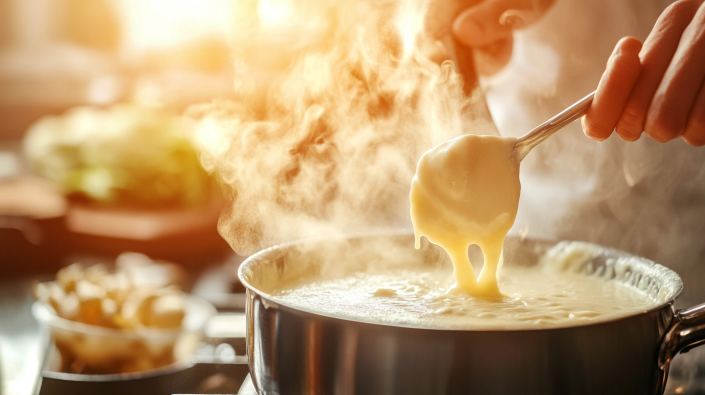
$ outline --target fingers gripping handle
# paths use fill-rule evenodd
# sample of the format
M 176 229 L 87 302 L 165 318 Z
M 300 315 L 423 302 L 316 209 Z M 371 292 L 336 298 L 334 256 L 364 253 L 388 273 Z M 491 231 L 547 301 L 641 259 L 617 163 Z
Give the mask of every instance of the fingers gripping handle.
M 675 316 L 669 327 L 663 337 L 660 344 L 658 360 L 659 368 L 665 370 L 669 365 L 674 356 L 681 352 L 686 352 L 695 347 L 705 344 L 705 303 L 685 310 L 679 311 Z

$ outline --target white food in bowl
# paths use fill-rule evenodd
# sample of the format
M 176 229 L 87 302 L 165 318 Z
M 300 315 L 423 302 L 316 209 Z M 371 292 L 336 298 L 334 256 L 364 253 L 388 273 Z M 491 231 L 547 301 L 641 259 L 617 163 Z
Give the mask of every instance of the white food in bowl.
M 32 309 L 34 317 L 47 329 L 62 358 L 62 370 L 67 371 L 101 374 L 138 372 L 166 366 L 185 359 L 194 353 L 202 336 L 204 327 L 209 318 L 217 312 L 209 302 L 191 295 L 182 294 L 185 305 L 185 314 L 180 328 L 170 329 L 160 329 L 142 328 L 133 330 L 108 328 L 61 318 L 50 304 L 41 301 L 35 302 Z

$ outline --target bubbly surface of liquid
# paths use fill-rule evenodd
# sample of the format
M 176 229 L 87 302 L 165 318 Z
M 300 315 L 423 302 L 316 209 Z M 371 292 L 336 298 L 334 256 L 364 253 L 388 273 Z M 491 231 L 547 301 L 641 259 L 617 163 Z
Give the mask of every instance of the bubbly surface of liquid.
M 656 306 L 658 302 L 635 289 L 615 281 L 609 281 L 579 273 L 561 272 L 525 267 L 504 267 L 499 283 L 504 295 L 497 298 L 479 298 L 467 294 L 446 292 L 452 281 L 446 271 L 400 270 L 377 273 L 359 273 L 333 279 L 312 279 L 308 282 L 282 287 L 272 294 L 275 300 L 324 314 L 370 322 L 448 329 L 487 329 L 502 330 L 531 329 L 572 326 L 610 320 L 641 312 Z
M 418 249 L 420 236 L 425 236 L 433 243 L 445 249 L 453 263 L 453 276 L 456 282 L 450 286 L 451 291 L 482 297 L 497 297 L 501 295 L 497 281 L 497 277 L 504 240 L 516 217 L 520 193 L 519 164 L 511 157 L 516 139 L 493 136 L 465 135 L 442 143 L 424 154 L 419 162 L 410 193 L 411 215 Z M 485 262 L 482 272 L 477 278 L 467 256 L 467 247 L 476 243 L 483 251 Z

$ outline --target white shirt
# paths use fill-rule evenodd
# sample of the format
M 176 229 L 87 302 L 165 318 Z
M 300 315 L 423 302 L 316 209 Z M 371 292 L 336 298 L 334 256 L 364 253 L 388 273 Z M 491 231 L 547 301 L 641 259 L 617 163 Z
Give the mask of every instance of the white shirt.
M 683 277 L 686 289 L 678 304 L 691 305 L 705 301 L 705 196 L 705 149 L 688 146 L 681 138 L 662 145 L 644 135 L 635 143 L 623 142 L 616 134 L 602 143 L 587 139 L 577 121 L 534 149 L 522 163 L 522 194 L 519 211 L 513 232 L 541 238 L 586 240 L 613 247 L 652 259 L 675 270 Z M 497 74 L 481 81 L 491 113 L 502 135 L 518 137 L 594 90 L 617 40 L 629 35 L 645 41 L 659 15 L 671 1 L 660 0 L 559 0 L 537 24 L 516 33 L 512 58 L 509 64 Z

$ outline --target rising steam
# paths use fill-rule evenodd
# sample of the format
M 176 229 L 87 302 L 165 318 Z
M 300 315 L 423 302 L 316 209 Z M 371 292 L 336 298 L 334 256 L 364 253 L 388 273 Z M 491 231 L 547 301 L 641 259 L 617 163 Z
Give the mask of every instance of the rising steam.
M 475 99 L 463 96 L 462 83 L 451 63 L 435 64 L 421 49 L 429 43 L 424 20 L 427 11 L 422 2 L 365 0 L 337 2 L 296 2 L 298 10 L 310 10 L 327 15 L 330 28 L 327 39 L 318 46 L 301 51 L 278 81 L 271 86 L 264 107 L 265 116 L 259 118 L 243 103 L 219 103 L 192 109 L 189 113 L 200 120 L 199 136 L 204 149 L 202 160 L 207 169 L 216 173 L 224 185 L 231 204 L 220 219 L 219 231 L 236 252 L 246 254 L 283 241 L 316 235 L 358 232 L 381 228 L 410 226 L 408 195 L 417 162 L 424 151 L 445 140 L 464 133 L 482 133 L 487 121 L 476 120 L 468 110 Z

